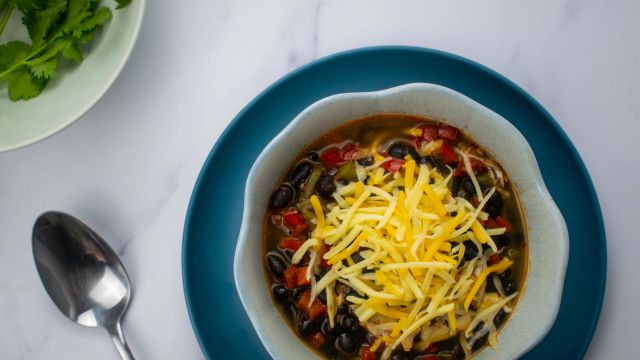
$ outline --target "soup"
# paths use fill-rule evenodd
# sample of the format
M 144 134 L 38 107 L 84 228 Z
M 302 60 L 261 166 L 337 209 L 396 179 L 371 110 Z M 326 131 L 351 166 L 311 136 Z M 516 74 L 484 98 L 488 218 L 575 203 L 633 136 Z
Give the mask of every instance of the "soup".
M 300 154 L 271 196 L 264 220 L 263 232 L 265 271 L 274 301 L 296 334 L 323 357 L 333 359 L 469 359 L 485 346 L 498 346 L 498 334 L 512 313 L 526 278 L 527 258 L 525 223 L 514 187 L 500 165 L 466 134 L 451 126 L 415 116 L 386 114 L 352 121 L 324 135 Z

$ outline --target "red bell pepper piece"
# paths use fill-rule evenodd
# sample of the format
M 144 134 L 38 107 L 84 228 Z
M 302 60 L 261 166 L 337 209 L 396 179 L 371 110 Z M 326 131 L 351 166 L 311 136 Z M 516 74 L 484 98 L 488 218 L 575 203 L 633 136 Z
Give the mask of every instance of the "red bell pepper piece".
M 323 268 L 327 268 L 331 267 L 328 263 L 328 259 L 324 259 L 323 255 L 330 250 L 330 246 L 327 244 L 323 244 L 322 249 L 320 256 L 321 258 L 319 266 Z
M 450 145 L 446 143 L 443 143 L 435 155 L 444 163 L 448 165 L 452 165 L 458 162 L 458 156 Z
M 297 268 L 294 266 L 289 266 L 284 272 L 284 286 L 290 290 L 296 287 L 297 279 Z
M 369 345 L 362 345 L 361 349 L 360 350 L 360 360 L 376 360 L 376 353 L 371 351 Z
M 335 168 L 346 163 L 345 159 L 344 159 L 341 151 L 337 146 L 333 146 L 326 149 L 320 153 L 320 158 L 326 167 L 331 168 Z
M 427 353 L 431 353 L 433 354 L 438 352 L 439 350 L 439 346 L 435 343 L 433 343 L 429 345 L 426 350 Z
M 301 225 L 305 223 L 305 221 L 303 217 L 296 211 L 290 211 L 292 212 L 288 212 L 283 215 L 283 220 L 284 224 L 287 228 L 292 229 L 299 225 Z
M 282 249 L 287 249 L 295 252 L 299 249 L 303 242 L 303 240 L 299 238 L 295 237 L 285 237 L 280 241 L 279 246 Z
M 502 227 L 506 228 L 506 231 L 504 232 L 508 233 L 512 231 L 512 227 L 508 220 L 501 216 L 497 216 L 496 218 L 496 222 L 498 226 L 498 227 Z
M 428 142 L 436 140 L 438 138 L 438 134 L 439 130 L 437 126 L 429 124 L 419 126 L 422 130 L 422 134 L 421 136 L 424 141 Z
M 498 254 L 492 254 L 490 257 L 489 255 L 488 262 L 491 266 L 492 265 L 498 264 L 500 261 L 500 255 Z
M 345 162 L 353 160 L 355 160 L 355 156 L 358 151 L 359 151 L 359 147 L 357 144 L 353 143 L 348 143 L 343 146 L 341 150 L 342 158 Z
M 304 236 L 306 237 L 306 233 L 307 233 L 310 227 L 310 225 L 306 223 L 298 225 L 296 225 L 291 232 L 291 235 L 295 237 Z
M 481 161 L 478 160 L 473 158 L 469 158 L 470 165 L 472 170 L 474 174 L 478 174 L 482 172 L 486 169 L 484 165 Z M 465 161 L 460 161 L 458 164 L 454 173 L 454 176 L 458 177 L 462 176 L 467 175 L 466 168 L 464 162 Z
M 494 229 L 499 227 L 495 220 L 490 219 L 486 219 L 488 220 L 484 221 L 484 227 L 487 229 Z
M 455 127 L 447 125 L 441 125 L 438 127 L 437 134 L 438 138 L 448 142 L 453 142 L 457 139 L 459 132 L 459 130 Z
M 312 345 L 314 348 L 318 348 L 324 344 L 325 340 L 325 339 L 321 332 L 316 332 L 311 338 L 310 340 Z
M 307 290 L 301 294 L 296 304 L 296 307 L 307 315 L 310 320 L 315 320 L 326 312 L 326 306 L 316 298 L 312 303 L 310 300 L 310 291 Z
M 394 159 L 396 158 L 389 160 L 382 165 L 387 171 L 394 173 L 400 170 L 404 164 L 405 161 L 401 159 Z
M 309 280 L 306 279 L 306 267 L 301 267 L 297 269 L 296 274 L 296 286 L 301 286 L 308 285 L 310 284 Z

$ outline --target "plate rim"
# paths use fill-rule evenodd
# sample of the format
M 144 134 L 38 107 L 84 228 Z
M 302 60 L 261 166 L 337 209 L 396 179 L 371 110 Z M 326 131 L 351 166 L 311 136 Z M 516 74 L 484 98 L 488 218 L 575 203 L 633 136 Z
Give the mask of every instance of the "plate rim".
M 382 45 L 357 48 L 336 52 L 314 60 L 291 71 L 281 77 L 261 91 L 246 105 L 238 113 L 228 124 L 213 145 L 201 167 L 192 190 L 184 222 L 181 252 L 183 291 L 191 325 L 201 350 L 208 360 L 210 355 L 205 352 L 204 341 L 196 325 L 194 310 L 190 293 L 191 284 L 187 276 L 187 248 L 191 231 L 191 221 L 195 206 L 196 199 L 204 184 L 205 170 L 209 167 L 212 160 L 219 150 L 222 142 L 226 140 L 230 132 L 251 108 L 264 97 L 276 88 L 290 79 L 323 63 L 360 53 L 371 53 L 379 51 L 404 51 L 435 55 L 459 61 L 465 64 L 478 69 L 498 79 L 522 96 L 539 111 L 543 114 L 568 146 L 571 156 L 576 159 L 581 176 L 586 179 L 586 184 L 590 196 L 593 201 L 596 212 L 598 235 L 604 240 L 601 245 L 603 264 L 600 276 L 601 284 L 597 300 L 597 308 L 589 327 L 589 337 L 582 347 L 579 356 L 584 357 L 593 339 L 601 313 L 606 289 L 608 262 L 605 226 L 600 204 L 596 190 L 585 164 L 572 141 L 552 115 L 536 100 L 527 92 L 514 82 L 498 72 L 482 64 L 468 58 L 442 50 L 417 46 L 395 45 Z

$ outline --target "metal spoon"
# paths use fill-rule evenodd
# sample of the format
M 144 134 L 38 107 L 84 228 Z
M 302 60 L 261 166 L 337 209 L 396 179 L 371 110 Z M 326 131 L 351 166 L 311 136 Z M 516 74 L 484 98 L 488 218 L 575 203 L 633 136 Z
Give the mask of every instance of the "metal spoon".
M 34 225 L 32 240 L 33 252 L 38 272 L 46 290 L 60 311 L 73 321 L 84 326 L 106 328 L 122 359 L 127 360 L 134 359 L 121 330 L 121 319 L 127 308 L 130 298 L 131 290 L 128 276 L 117 255 L 101 237 L 80 221 L 70 215 L 59 212 L 46 212 L 38 217 Z

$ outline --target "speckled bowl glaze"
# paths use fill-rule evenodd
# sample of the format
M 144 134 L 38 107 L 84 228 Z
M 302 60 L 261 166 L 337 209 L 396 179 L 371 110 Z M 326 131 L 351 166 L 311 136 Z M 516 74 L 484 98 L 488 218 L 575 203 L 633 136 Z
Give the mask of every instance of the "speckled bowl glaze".
M 559 309 L 569 252 L 569 237 L 563 217 L 546 189 L 532 150 L 520 132 L 501 116 L 465 96 L 450 89 L 432 84 L 414 83 L 374 92 L 348 93 L 331 96 L 314 103 L 297 116 L 281 133 L 272 140 L 257 158 L 249 174 L 246 185 L 243 218 L 234 260 L 234 278 L 241 301 L 263 345 L 274 359 L 305 359 L 319 356 L 296 336 L 277 309 L 270 295 L 262 258 L 262 224 L 270 195 L 291 163 L 302 150 L 324 133 L 348 121 L 379 113 L 402 113 L 419 115 L 449 123 L 463 130 L 495 156 L 515 184 L 525 213 L 528 231 L 529 259 L 528 275 L 524 291 L 511 318 L 501 332 L 497 349 L 486 348 L 474 358 L 481 360 L 518 358 L 538 343 L 552 327 Z

